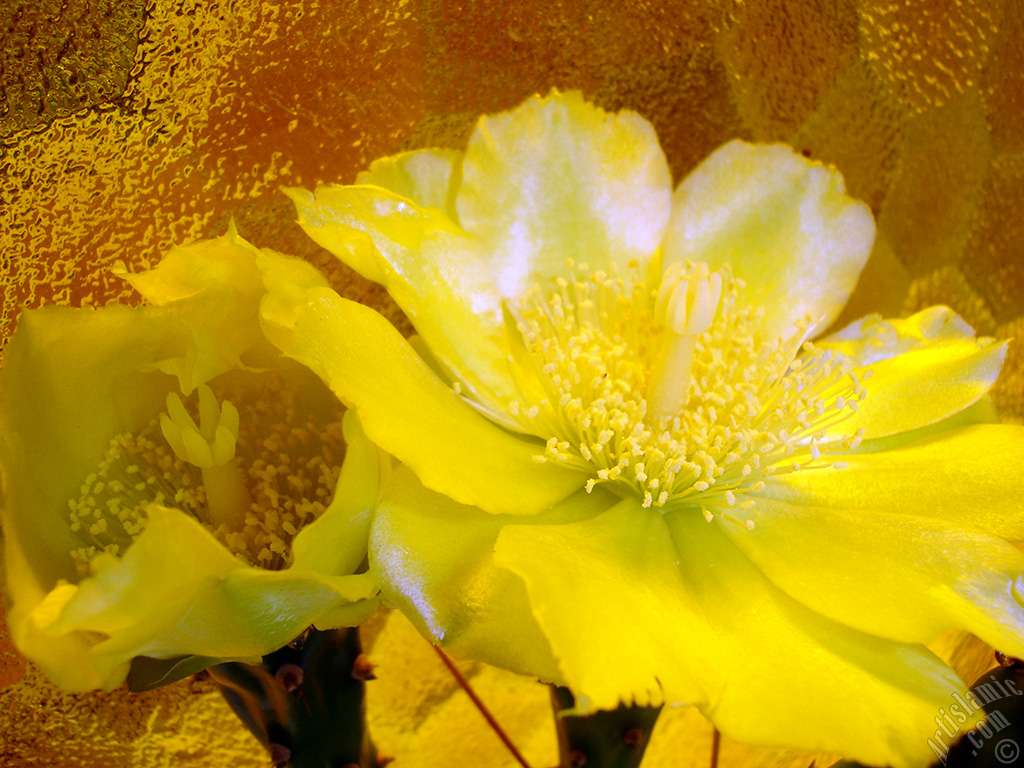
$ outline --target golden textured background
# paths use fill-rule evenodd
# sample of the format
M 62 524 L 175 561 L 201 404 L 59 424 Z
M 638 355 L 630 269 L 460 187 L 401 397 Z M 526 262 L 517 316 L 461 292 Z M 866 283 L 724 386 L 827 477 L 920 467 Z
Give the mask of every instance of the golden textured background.
M 533 92 L 577 88 L 606 108 L 633 108 L 654 122 L 677 179 L 727 138 L 782 141 L 842 169 L 852 193 L 868 201 L 879 220 L 878 244 L 845 319 L 870 311 L 901 315 L 937 302 L 952 305 L 984 335 L 1024 338 L 1024 1 L 857 0 L 629 2 L 526 0 L 522 2 L 269 0 L 3 0 L 0 23 L 0 340 L 12 331 L 20 307 L 47 303 L 94 304 L 130 298 L 108 269 L 118 259 L 135 268 L 153 264 L 171 244 L 223 233 L 232 215 L 245 238 L 326 266 L 343 292 L 386 309 L 379 291 L 335 266 L 297 228 L 279 186 L 350 180 L 375 156 L 428 145 L 460 146 L 479 113 L 510 108 Z M 55 691 L 8 651 L 0 651 L 0 765 L 81 766 L 266 766 L 210 689 L 191 682 L 137 697 L 122 692 L 73 696 Z M 407 766 L 431 766 L 471 757 L 485 767 L 507 760 L 437 666 L 399 622 L 389 622 L 377 645 L 383 678 L 370 688 L 380 742 Z M 546 694 L 491 670 L 471 668 L 538 766 L 553 763 L 553 737 L 541 716 Z M 656 739 L 657 764 L 704 765 L 710 736 L 685 715 L 661 726 L 668 733 L 697 727 L 697 736 Z M 1024 423 L 1024 344 L 1017 343 L 994 393 L 1006 419 Z M 726 743 L 722 760 L 771 765 L 787 758 Z

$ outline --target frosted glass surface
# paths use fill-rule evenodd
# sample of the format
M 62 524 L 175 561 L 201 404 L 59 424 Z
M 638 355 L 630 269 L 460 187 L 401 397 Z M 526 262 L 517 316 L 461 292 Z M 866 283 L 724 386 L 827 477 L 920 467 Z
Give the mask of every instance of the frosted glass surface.
M 351 180 L 372 158 L 399 150 L 434 145 L 459 147 L 479 113 L 510 108 L 535 91 L 576 88 L 606 108 L 633 108 L 655 123 L 676 179 L 730 137 L 787 142 L 811 157 L 834 163 L 845 175 L 850 191 L 870 203 L 880 225 L 877 247 L 842 321 L 870 311 L 901 315 L 938 302 L 953 306 L 983 335 L 1024 338 L 1024 6 L 1019 0 L 936 4 L 921 0 L 788 0 L 784 2 L 547 2 L 259 0 L 5 0 L 0 16 L 0 340 L 12 332 L 20 306 L 101 304 L 130 296 L 109 270 L 119 260 L 136 269 L 153 263 L 169 245 L 223 233 L 233 215 L 242 235 L 263 246 L 306 257 L 329 272 L 338 289 L 398 317 L 378 290 L 336 265 L 302 234 L 279 187 Z M 0 654 L 0 764 L 130 766 L 173 765 L 265 765 L 250 738 L 221 710 L 212 710 L 210 689 L 188 682 L 138 698 L 122 693 L 76 697 L 56 693 L 8 651 Z M 1007 420 L 1024 422 L 1024 343 L 1016 343 L 993 395 Z M 428 689 L 405 725 L 406 732 L 450 704 L 451 687 L 432 671 L 414 667 Z M 671 753 L 678 764 L 706 764 L 705 733 Z M 471 712 L 458 727 L 468 733 L 482 725 Z

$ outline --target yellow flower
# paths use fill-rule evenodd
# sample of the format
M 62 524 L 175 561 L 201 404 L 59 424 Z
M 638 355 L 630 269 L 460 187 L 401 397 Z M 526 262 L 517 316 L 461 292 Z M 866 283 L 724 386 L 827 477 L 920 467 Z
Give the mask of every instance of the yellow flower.
M 287 266 L 287 260 L 249 245 L 231 230 L 228 236 L 172 250 L 156 269 L 126 277 L 149 303 L 138 308 L 115 305 L 95 310 L 53 307 L 25 311 L 6 351 L 0 383 L 0 457 L 4 490 L 3 517 L 8 620 L 16 645 L 62 687 L 77 690 L 120 685 L 135 658 L 134 683 L 151 686 L 226 659 L 253 660 L 286 644 L 312 623 L 325 627 L 356 623 L 376 607 L 377 586 L 369 573 L 353 575 L 365 559 L 369 509 L 376 494 L 377 453 L 319 380 L 275 351 L 259 331 L 258 306 L 264 289 L 256 258 Z
M 414 323 L 420 339 L 407 342 L 377 314 L 316 286 L 280 289 L 265 315 L 270 339 L 287 355 L 311 367 L 360 418 L 369 438 L 403 462 L 384 492 L 371 529 L 370 558 L 386 599 L 409 615 L 423 633 L 457 653 L 572 687 L 585 711 L 629 701 L 695 705 L 729 737 L 747 742 L 832 751 L 872 764 L 919 765 L 933 761 L 936 723 L 965 692 L 960 679 L 923 645 L 947 629 L 964 627 L 1011 655 L 1024 652 L 1024 557 L 1006 541 L 1024 539 L 1024 514 L 1013 481 L 1024 461 L 1024 429 L 996 424 L 987 394 L 1005 355 L 1005 344 L 980 339 L 950 310 L 936 307 L 904 320 L 870 317 L 810 344 L 834 321 L 854 287 L 872 245 L 875 225 L 866 206 L 847 197 L 839 173 L 780 147 L 731 142 L 714 153 L 675 189 L 651 126 L 634 113 L 605 114 L 575 94 L 554 94 L 480 121 L 465 151 L 419 151 L 377 161 L 354 185 L 292 191 L 302 225 L 315 240 L 370 279 L 383 283 Z

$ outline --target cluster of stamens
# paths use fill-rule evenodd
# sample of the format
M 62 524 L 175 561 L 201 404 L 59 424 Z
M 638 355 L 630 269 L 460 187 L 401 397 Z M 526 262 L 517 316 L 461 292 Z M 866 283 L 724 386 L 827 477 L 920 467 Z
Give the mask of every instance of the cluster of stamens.
M 843 467 L 828 457 L 856 447 L 860 436 L 836 430 L 866 394 L 860 378 L 849 363 L 804 341 L 808 322 L 784 338 L 763 338 L 764 311 L 739 301 L 743 285 L 726 271 L 712 273 L 705 264 L 674 264 L 651 282 L 632 264 L 631 275 L 589 270 L 587 266 L 570 264 L 571 280 L 560 279 L 554 292 L 531 291 L 518 306 L 517 321 L 529 355 L 526 361 L 543 393 L 529 405 L 509 403 L 508 413 L 524 431 L 547 438 L 545 452 L 535 458 L 589 471 L 588 491 L 600 484 L 637 494 L 645 507 L 672 509 L 694 505 L 711 521 L 716 514 L 751 527 L 736 516 L 754 502 L 744 496 L 763 487 L 766 476 L 808 468 Z
M 144 530 L 150 504 L 174 507 L 192 515 L 245 564 L 279 570 L 290 564 L 292 538 L 320 515 L 331 501 L 345 451 L 339 404 L 329 410 L 306 408 L 304 395 L 309 383 L 297 384 L 274 374 L 252 375 L 249 386 L 225 385 L 232 399 L 217 396 L 209 386 L 200 386 L 197 398 L 183 400 L 176 392 L 168 395 L 167 410 L 137 432 L 114 436 L 98 468 L 85 479 L 77 497 L 68 502 L 70 526 L 84 545 L 71 553 L 81 576 L 88 575 L 93 558 L 102 551 L 119 556 Z

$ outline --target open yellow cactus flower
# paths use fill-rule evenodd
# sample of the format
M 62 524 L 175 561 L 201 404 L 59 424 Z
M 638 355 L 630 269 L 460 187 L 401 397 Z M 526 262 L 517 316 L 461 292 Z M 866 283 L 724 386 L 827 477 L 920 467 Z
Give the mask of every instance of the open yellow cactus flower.
M 1024 515 L 1015 479 L 1024 463 L 1024 428 L 995 424 L 987 394 L 1004 358 L 1005 344 L 978 338 L 954 312 L 940 306 L 902 320 L 869 317 L 823 338 L 851 293 L 872 246 L 875 225 L 867 206 L 848 197 L 838 172 L 781 147 L 731 142 L 713 153 L 675 189 L 651 125 L 634 113 L 607 114 L 574 94 L 555 94 L 480 120 L 465 151 L 418 151 L 379 160 L 352 185 L 290 191 L 307 234 L 365 276 L 385 285 L 420 334 L 410 343 L 377 314 L 310 281 L 275 290 L 263 307 L 268 336 L 284 353 L 316 371 L 347 406 L 356 410 L 369 438 L 402 462 L 383 494 L 371 529 L 370 558 L 386 599 L 409 614 L 427 636 L 455 652 L 571 687 L 582 711 L 630 702 L 695 705 L 734 740 L 835 751 L 871 764 L 922 765 L 935 758 L 927 741 L 965 686 L 924 644 L 948 629 L 965 628 L 1009 654 L 1024 655 L 1024 556 L 1007 542 L 1024 539 Z
M 377 493 L 378 453 L 317 377 L 279 354 L 259 331 L 258 306 L 264 290 L 258 259 L 287 269 L 288 259 L 250 246 L 232 230 L 228 236 L 172 250 L 156 269 L 126 277 L 149 304 L 137 308 L 115 305 L 93 310 L 52 307 L 24 312 L 6 351 L 0 382 L 0 465 L 3 471 L 3 519 L 8 620 L 15 643 L 58 684 L 72 690 L 119 686 L 131 669 L 140 688 L 155 685 L 226 659 L 253 660 L 286 644 L 312 624 L 331 626 L 357 623 L 377 606 L 377 585 L 368 573 L 356 573 L 365 560 L 369 515 Z

